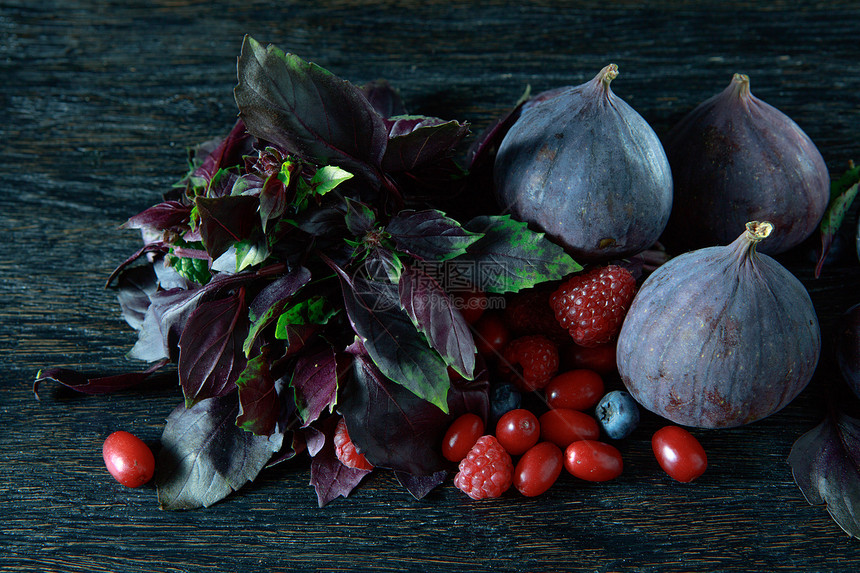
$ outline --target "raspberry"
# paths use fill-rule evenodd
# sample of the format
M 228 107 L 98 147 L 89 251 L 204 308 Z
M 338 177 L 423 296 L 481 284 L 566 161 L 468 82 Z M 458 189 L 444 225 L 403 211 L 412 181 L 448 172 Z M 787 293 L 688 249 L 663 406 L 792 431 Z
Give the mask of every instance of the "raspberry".
M 347 467 L 364 470 L 372 470 L 373 466 L 366 459 L 364 455 L 359 453 L 349 436 L 345 421 L 342 417 L 336 427 L 334 438 L 335 452 L 338 459 Z
M 459 463 L 459 470 L 454 479 L 454 485 L 475 500 L 499 497 L 511 487 L 513 479 L 513 464 L 511 458 L 494 436 L 485 435 L 480 437 L 464 459 Z
M 554 342 L 561 343 L 569 340 L 568 332 L 558 324 L 553 310 L 549 303 L 549 297 L 554 289 L 540 286 L 521 291 L 512 296 L 507 302 L 503 314 L 503 319 L 507 327 L 513 335 L 518 336 L 537 334 L 542 334 Z
M 581 346 L 591 347 L 610 342 L 618 333 L 633 298 L 636 280 L 626 268 L 615 265 L 603 267 L 596 267 L 574 276 L 560 286 L 550 297 L 550 303 L 554 311 L 558 323 L 569 332 L 575 342 Z
M 503 354 L 504 360 L 499 369 L 508 375 L 516 386 L 522 390 L 530 391 L 539 390 L 546 386 L 559 369 L 559 357 L 556 345 L 544 336 L 540 335 L 529 335 L 512 340 L 506 347 Z

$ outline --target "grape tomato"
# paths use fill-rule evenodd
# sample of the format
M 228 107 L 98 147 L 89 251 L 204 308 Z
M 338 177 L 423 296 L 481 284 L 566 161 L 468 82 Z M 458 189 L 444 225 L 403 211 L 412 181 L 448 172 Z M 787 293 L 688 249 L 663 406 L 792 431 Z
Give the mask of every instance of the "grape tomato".
M 155 460 L 152 451 L 142 440 L 127 431 L 116 431 L 109 435 L 103 443 L 103 458 L 108 471 L 118 482 L 127 487 L 134 488 L 141 486 L 148 482 L 153 476 L 155 468 Z

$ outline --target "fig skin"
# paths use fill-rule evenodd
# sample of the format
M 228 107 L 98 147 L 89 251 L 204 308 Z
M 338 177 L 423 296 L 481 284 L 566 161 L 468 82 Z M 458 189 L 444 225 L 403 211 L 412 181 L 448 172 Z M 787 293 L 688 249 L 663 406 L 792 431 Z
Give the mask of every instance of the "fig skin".
M 860 302 L 847 310 L 841 315 L 836 333 L 836 356 L 838 365 L 844 380 L 856 396 L 860 397 Z
M 807 386 L 816 368 L 821 350 L 821 338 L 818 320 L 809 295 L 798 279 L 771 257 L 757 252 L 755 246 L 774 230 L 769 223 L 750 222 L 746 231 L 730 245 L 691 251 L 669 260 L 650 275 L 634 298 L 619 335 L 616 356 L 619 373 L 629 392 L 643 407 L 679 425 L 707 428 L 738 427 L 766 417 L 785 407 Z
M 574 259 L 584 262 L 599 262 L 634 255 L 653 245 L 667 224 L 672 204 L 672 179 L 669 164 L 659 139 L 645 120 L 610 89 L 610 83 L 618 74 L 617 66 L 609 64 L 594 79 L 579 86 L 558 88 L 539 94 L 525 104 L 519 117 L 500 144 L 494 166 L 495 189 L 498 203 L 515 217 L 546 233 L 565 248 Z
M 782 253 L 799 244 L 816 230 L 828 205 L 830 193 L 830 177 L 824 160 L 813 142 L 794 121 L 782 112 L 751 94 L 748 75 L 735 74 L 727 88 L 698 106 L 669 131 L 664 146 L 672 169 L 674 184 L 674 206 L 666 232 L 661 241 L 674 251 L 729 244 L 747 221 L 766 219 L 775 225 L 774 236 L 762 244 L 758 251 L 772 255 Z

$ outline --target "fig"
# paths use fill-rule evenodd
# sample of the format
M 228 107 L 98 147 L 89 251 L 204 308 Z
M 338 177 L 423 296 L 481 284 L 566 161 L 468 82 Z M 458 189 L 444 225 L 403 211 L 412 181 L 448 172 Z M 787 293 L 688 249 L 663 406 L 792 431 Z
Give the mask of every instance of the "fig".
M 675 251 L 728 244 L 747 221 L 767 219 L 775 226 L 774 236 L 760 246 L 759 252 L 773 255 L 781 253 L 799 244 L 815 231 L 827 207 L 830 194 L 830 178 L 824 160 L 813 142 L 790 117 L 751 94 L 749 76 L 736 73 L 726 89 L 696 107 L 670 130 L 665 139 L 665 149 L 672 169 L 674 185 L 674 201 L 672 213 L 662 242 Z
M 738 427 L 764 418 L 783 408 L 807 386 L 816 368 L 821 350 L 821 338 L 818 320 L 810 298 L 803 284 L 775 259 L 757 251 L 757 244 L 767 238 L 775 228 L 768 222 L 748 222 L 744 233 L 728 246 L 708 247 L 678 255 L 655 270 L 645 281 L 634 298 L 617 340 L 617 369 L 630 394 L 643 407 L 679 425 L 707 428 Z
M 843 312 L 839 320 L 836 332 L 836 356 L 838 365 L 843 378 L 854 394 L 860 397 L 860 302 Z
M 520 115 L 500 143 L 494 165 L 494 184 L 498 203 L 515 217 L 546 233 L 579 261 L 596 262 L 634 255 L 651 246 L 665 229 L 672 208 L 672 179 L 669 164 L 659 139 L 644 118 L 610 90 L 610 83 L 618 74 L 617 65 L 609 64 L 590 81 L 578 86 L 558 88 L 539 94 L 525 104 Z

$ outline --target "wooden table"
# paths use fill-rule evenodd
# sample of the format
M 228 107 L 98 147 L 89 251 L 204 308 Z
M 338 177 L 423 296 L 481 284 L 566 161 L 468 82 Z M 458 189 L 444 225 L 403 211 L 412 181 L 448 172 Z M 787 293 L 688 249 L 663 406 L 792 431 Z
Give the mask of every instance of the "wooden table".
M 650 434 L 661 421 L 646 415 L 642 428 L 623 444 L 627 471 L 614 483 L 586 484 L 566 475 L 545 495 L 530 500 L 513 493 L 495 501 L 472 502 L 449 482 L 418 502 L 388 473 L 376 472 L 350 496 L 318 509 L 306 458 L 265 470 L 256 481 L 210 509 L 181 512 L 159 511 L 153 486 L 126 490 L 110 478 L 101 462 L 101 441 L 113 430 L 126 429 L 157 445 L 166 416 L 181 399 L 174 372 L 158 377 L 152 390 L 87 397 L 47 384 L 35 399 L 31 382 L 40 367 L 67 366 L 98 374 L 128 369 L 124 355 L 134 342 L 134 332 L 121 320 L 114 294 L 101 288 L 112 269 L 138 247 L 138 236 L 117 226 L 154 202 L 185 172 L 186 148 L 227 132 L 235 120 L 236 61 L 244 33 L 307 58 L 356 83 L 384 77 L 398 87 L 412 112 L 470 121 L 475 134 L 510 107 L 530 84 L 533 91 L 584 82 L 610 61 L 622 70 L 612 87 L 662 134 L 687 110 L 724 87 L 735 71 L 751 75 L 753 93 L 791 115 L 816 142 L 834 174 L 860 155 L 857 134 L 860 117 L 860 9 L 856 2 L 822 2 L 802 9 L 789 2 L 655 2 L 542 2 L 336 1 L 58 0 L 5 0 L 0 3 L 0 339 L 0 524 L 0 566 L 4 571 L 123 572 L 416 570 L 421 571 L 856 571 L 860 563 L 860 542 L 847 537 L 820 506 L 809 506 L 794 483 L 786 459 L 794 441 L 823 417 L 825 388 L 836 377 L 829 334 L 837 315 L 859 299 L 860 271 L 853 247 L 853 209 L 845 257 L 814 279 L 806 245 L 783 258 L 811 292 L 825 335 L 824 354 L 815 380 L 792 405 L 768 419 L 740 429 L 697 433 L 711 457 L 708 472 L 692 485 L 674 482 L 659 470 L 650 453 Z

